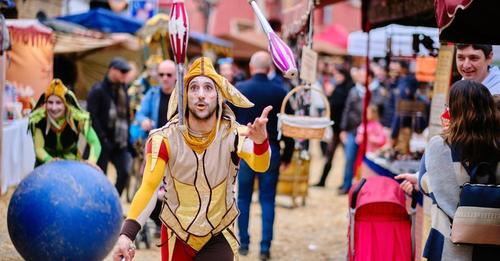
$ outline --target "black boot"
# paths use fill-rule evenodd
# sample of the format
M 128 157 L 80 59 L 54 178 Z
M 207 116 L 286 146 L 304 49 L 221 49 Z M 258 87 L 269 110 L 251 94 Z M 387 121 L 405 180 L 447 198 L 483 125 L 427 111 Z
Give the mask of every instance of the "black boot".
M 330 163 L 326 163 L 324 167 L 322 175 L 319 182 L 314 185 L 316 187 L 325 187 L 326 181 L 326 180 L 331 169 L 332 164 Z
M 270 254 L 270 252 L 268 251 L 263 251 L 265 252 L 261 252 L 259 257 L 261 261 L 266 261 L 270 259 L 271 259 Z

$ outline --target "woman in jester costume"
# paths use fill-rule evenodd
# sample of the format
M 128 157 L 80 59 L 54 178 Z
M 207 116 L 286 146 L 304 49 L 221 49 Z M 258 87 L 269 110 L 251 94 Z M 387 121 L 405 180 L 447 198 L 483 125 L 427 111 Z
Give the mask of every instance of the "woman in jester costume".
M 58 79 L 53 79 L 47 90 L 39 99 L 29 118 L 29 129 L 32 134 L 34 143 L 36 158 L 35 167 L 55 159 L 78 160 L 82 160 L 83 155 L 87 144 L 89 145 L 89 155 L 87 160 L 90 164 L 95 165 L 101 151 L 101 146 L 97 136 L 92 126 L 88 112 L 81 108 L 74 94 Z

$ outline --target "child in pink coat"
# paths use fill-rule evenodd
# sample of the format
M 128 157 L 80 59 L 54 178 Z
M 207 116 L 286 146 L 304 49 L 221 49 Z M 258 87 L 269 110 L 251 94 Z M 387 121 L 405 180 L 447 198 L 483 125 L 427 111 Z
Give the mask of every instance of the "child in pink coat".
M 367 122 L 368 120 L 367 127 L 368 132 L 367 139 L 367 152 L 373 152 L 383 147 L 386 142 L 387 138 L 386 134 L 379 120 L 379 111 L 378 106 L 374 105 L 369 105 L 367 109 Z M 362 124 L 357 128 L 356 143 L 358 144 L 362 144 L 364 129 Z

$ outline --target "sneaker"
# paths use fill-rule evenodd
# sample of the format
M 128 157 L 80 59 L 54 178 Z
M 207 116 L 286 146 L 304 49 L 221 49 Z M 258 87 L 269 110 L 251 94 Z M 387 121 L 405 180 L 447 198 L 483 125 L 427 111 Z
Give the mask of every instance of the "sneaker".
M 312 185 L 314 187 L 325 187 L 325 184 L 320 182 L 317 183 Z
M 247 256 L 249 252 L 249 251 L 248 247 L 240 247 L 238 252 L 240 252 L 238 253 L 242 256 Z
M 270 254 L 270 252 L 268 251 L 263 251 L 265 252 L 261 252 L 259 258 L 262 261 L 266 261 L 270 259 L 271 259 Z
M 349 193 L 349 190 L 347 190 L 343 188 L 337 191 L 339 192 L 336 194 L 341 195 L 345 195 Z

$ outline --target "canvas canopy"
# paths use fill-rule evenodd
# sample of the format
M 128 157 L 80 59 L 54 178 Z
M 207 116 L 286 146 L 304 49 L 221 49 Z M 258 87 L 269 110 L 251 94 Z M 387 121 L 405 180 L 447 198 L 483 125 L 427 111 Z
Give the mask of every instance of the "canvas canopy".
M 73 15 L 58 17 L 57 19 L 75 23 L 83 26 L 87 28 L 97 30 L 101 32 L 108 33 L 127 33 L 134 34 L 142 27 L 143 23 L 139 20 L 119 15 L 109 10 L 101 8 L 93 9 L 85 13 Z
M 12 50 L 8 52 L 9 62 L 7 69 L 6 79 L 18 87 L 31 87 L 34 92 L 34 98 L 37 99 L 46 89 L 53 77 L 53 52 L 54 44 L 53 31 L 49 28 L 43 25 L 36 20 L 8 19 L 6 21 L 10 34 Z
M 498 13 L 500 10 L 500 1 L 490 0 L 485 0 L 481 1 L 475 0 L 435 0 L 435 13 L 438 25 L 440 29 L 440 39 L 446 41 L 462 43 L 500 44 L 500 35 L 493 25 L 498 24 Z

